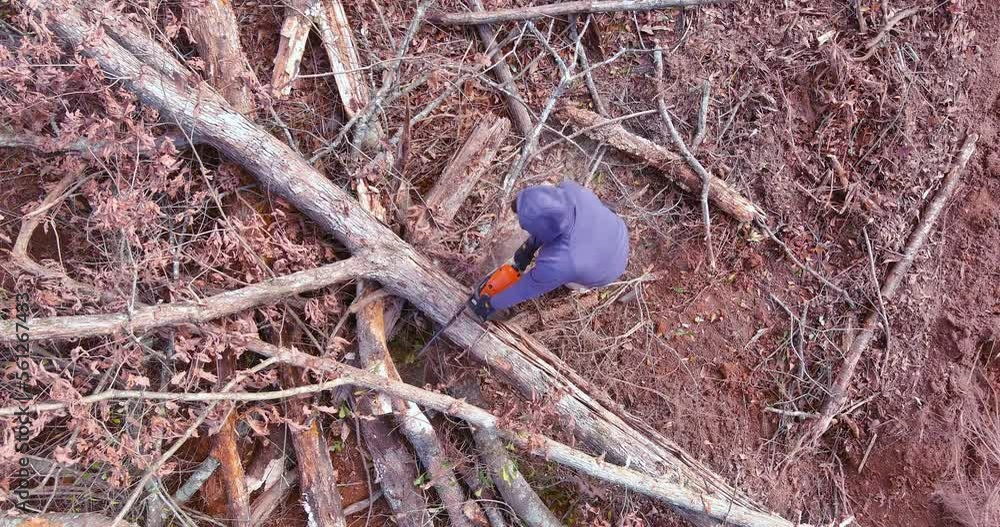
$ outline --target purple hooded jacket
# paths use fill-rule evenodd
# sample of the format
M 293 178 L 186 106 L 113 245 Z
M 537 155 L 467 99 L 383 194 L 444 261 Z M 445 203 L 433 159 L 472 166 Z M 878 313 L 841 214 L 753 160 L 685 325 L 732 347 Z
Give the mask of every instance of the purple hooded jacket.
M 575 283 L 587 287 L 598 287 L 613 282 L 625 272 L 629 254 L 629 240 L 627 228 L 623 220 L 610 210 L 589 190 L 571 181 L 564 181 L 557 186 L 545 185 L 529 187 L 521 191 L 516 198 L 516 209 L 520 226 L 530 234 L 529 243 L 540 248 L 533 267 L 516 283 L 491 299 L 495 310 L 502 310 L 521 302 L 535 298 L 568 283 Z

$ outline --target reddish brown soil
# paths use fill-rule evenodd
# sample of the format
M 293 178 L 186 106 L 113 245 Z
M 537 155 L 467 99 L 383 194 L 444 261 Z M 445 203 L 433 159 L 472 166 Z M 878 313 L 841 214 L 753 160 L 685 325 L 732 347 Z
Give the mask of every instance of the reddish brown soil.
M 792 377 L 799 367 L 786 343 L 791 319 L 770 295 L 774 295 L 799 315 L 808 301 L 807 370 L 819 383 L 828 384 L 844 341 L 842 329 L 857 322 L 835 295 L 825 293 L 767 242 L 752 242 L 749 232 L 714 214 L 719 270 L 710 272 L 693 202 L 681 199 L 681 222 L 631 222 L 635 251 L 629 277 L 636 277 L 647 265 L 663 277 L 644 291 L 645 326 L 630 338 L 614 340 L 644 318 L 636 303 L 607 310 L 586 326 L 575 320 L 584 312 L 539 335 L 580 372 L 736 483 L 787 516 L 817 523 L 854 517 L 865 526 L 938 526 L 952 523 L 934 493 L 954 478 L 955 468 L 974 461 L 960 434 L 960 416 L 976 416 L 981 398 L 999 380 L 993 350 L 1000 327 L 1000 158 L 997 140 L 1000 17 L 991 2 L 963 2 L 961 18 L 951 19 L 941 9 L 918 21 L 901 37 L 924 61 L 919 72 L 924 94 L 897 108 L 904 125 L 889 136 L 888 155 L 876 166 L 867 165 L 856 155 L 870 146 L 859 135 L 853 148 L 833 133 L 822 143 L 815 139 L 836 127 L 845 114 L 821 97 L 849 95 L 853 122 L 881 119 L 865 93 L 828 84 L 835 59 L 824 65 L 815 37 L 835 28 L 838 45 L 850 51 L 860 42 L 852 14 L 839 2 L 811 2 L 809 7 L 747 6 L 738 17 L 717 20 L 705 13 L 670 65 L 685 90 L 719 69 L 723 80 L 748 65 L 755 71 L 746 80 L 757 112 L 741 113 L 727 142 L 716 144 L 711 136 L 703 149 L 717 170 L 747 184 L 775 221 L 786 224 L 785 239 L 800 258 L 873 300 L 861 228 L 867 223 L 881 274 L 915 223 L 927 190 L 933 190 L 967 131 L 982 136 L 954 201 L 913 267 L 900 298 L 889 306 L 890 349 L 882 338 L 867 352 L 854 382 L 854 400 L 875 396 L 829 431 L 818 451 L 785 465 L 787 430 L 796 420 L 763 411 L 800 394 Z M 824 178 L 832 177 L 825 164 L 815 165 L 816 152 L 837 154 L 874 208 L 855 207 L 842 214 L 825 206 Z M 620 180 L 632 189 L 658 184 L 658 174 L 637 174 L 620 164 Z M 882 69 L 849 65 L 848 75 L 869 76 L 880 89 L 894 90 Z M 697 96 L 676 98 L 678 115 L 692 117 Z M 628 211 L 634 210 L 616 191 L 602 186 L 602 197 Z M 638 24 L 673 26 L 667 15 L 639 15 Z M 631 126 L 668 143 L 654 120 Z M 796 403 L 799 410 L 815 411 L 815 393 Z M 831 203 L 839 210 L 845 194 L 834 190 Z M 649 76 L 648 62 L 640 61 L 636 75 Z M 651 524 L 667 524 L 660 516 L 646 515 Z M 642 82 L 630 86 L 644 94 Z M 951 44 L 935 48 L 942 37 Z

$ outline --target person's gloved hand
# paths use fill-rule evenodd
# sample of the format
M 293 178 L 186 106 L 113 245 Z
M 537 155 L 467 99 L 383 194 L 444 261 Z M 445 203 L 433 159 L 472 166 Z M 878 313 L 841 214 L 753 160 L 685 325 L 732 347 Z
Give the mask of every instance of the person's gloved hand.
M 484 322 L 490 319 L 496 312 L 491 302 L 490 295 L 476 294 L 469 301 L 469 306 L 477 317 Z
M 513 258 L 514 265 L 519 271 L 523 273 L 531 263 L 539 247 L 529 238 L 516 251 Z

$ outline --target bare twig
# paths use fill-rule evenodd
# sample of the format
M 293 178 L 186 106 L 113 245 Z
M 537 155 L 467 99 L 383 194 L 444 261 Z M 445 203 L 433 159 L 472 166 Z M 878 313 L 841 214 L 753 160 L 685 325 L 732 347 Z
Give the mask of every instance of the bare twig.
M 708 203 L 712 176 L 697 159 L 684 142 L 674 124 L 663 97 L 663 68 L 662 51 L 657 41 L 653 53 L 656 70 L 657 89 L 657 104 L 660 115 L 667 127 L 674 145 L 691 168 L 701 179 L 701 191 L 700 195 L 702 216 L 705 236 L 705 241 L 709 258 L 709 263 L 712 270 L 716 270 L 716 263 L 714 250 L 712 242 L 710 216 Z
M 26 272 L 45 278 L 59 280 L 73 288 L 90 297 L 107 301 L 113 300 L 113 296 L 105 292 L 100 291 L 92 286 L 69 277 L 65 271 L 52 269 L 40 264 L 30 256 L 28 246 L 35 231 L 46 218 L 46 212 L 56 206 L 69 196 L 74 190 L 85 182 L 87 178 L 80 178 L 73 174 L 69 174 L 57 183 L 43 200 L 38 208 L 22 216 L 21 227 L 11 252 L 11 261 Z
M 520 155 L 503 179 L 502 188 L 503 197 L 500 201 L 505 204 L 518 179 L 527 167 L 532 158 L 545 122 L 555 107 L 558 100 L 568 88 L 572 79 L 575 62 L 570 66 L 565 63 L 558 53 L 552 48 L 547 39 L 532 23 L 528 22 L 527 27 L 552 56 L 560 71 L 560 79 L 557 85 L 550 94 L 542 111 L 538 117 L 538 121 L 527 136 Z
M 809 273 L 826 286 L 841 295 L 845 300 L 849 306 L 854 307 L 854 301 L 847 291 L 834 284 L 828 279 L 818 272 L 806 265 L 797 258 L 791 250 L 770 228 L 764 220 L 758 220 L 755 223 L 772 241 L 781 247 L 786 256 L 793 261 L 796 265 Z
M 906 18 L 927 10 L 923 7 L 912 7 L 910 8 L 901 10 L 889 19 L 886 22 L 876 35 L 867 41 L 863 47 L 868 50 L 863 56 L 853 59 L 860 62 L 867 60 L 876 52 L 878 44 L 882 41 L 897 24 Z
M 574 42 L 576 53 L 580 67 L 584 73 L 584 76 L 590 96 L 598 113 L 604 117 L 611 117 L 601 95 L 598 91 L 592 75 L 590 62 L 581 41 L 581 34 L 587 30 L 587 26 L 590 22 L 590 16 L 586 20 L 583 31 L 578 31 L 576 17 L 575 15 L 571 15 L 568 26 L 570 31 L 570 36 Z
M 874 284 L 879 307 L 878 311 L 881 317 L 885 334 L 885 349 L 883 355 L 883 360 L 880 372 L 884 373 L 886 364 L 891 350 L 891 330 L 887 312 L 883 295 L 879 286 L 879 280 L 875 265 L 874 255 L 870 239 L 867 233 L 867 226 L 864 226 L 862 231 L 865 242 L 866 253 L 869 260 L 869 270 L 871 274 L 872 283 Z

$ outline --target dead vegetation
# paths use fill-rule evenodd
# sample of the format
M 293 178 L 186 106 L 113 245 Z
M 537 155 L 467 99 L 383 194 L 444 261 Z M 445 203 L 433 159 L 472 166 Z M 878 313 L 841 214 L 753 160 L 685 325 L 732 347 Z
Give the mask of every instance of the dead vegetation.
M 0 9 L 0 165 L 9 181 L 0 236 L 11 248 L 2 292 L 13 306 L 0 326 L 5 356 L 2 471 L 18 474 L 0 491 L 23 512 L 52 524 L 233 525 L 523 525 L 850 525 L 879 506 L 860 506 L 852 479 L 891 473 L 883 443 L 906 435 L 901 418 L 922 379 L 906 376 L 925 359 L 898 325 L 914 333 L 908 287 L 924 291 L 909 271 L 920 264 L 970 171 L 980 136 L 963 116 L 967 104 L 945 72 L 971 47 L 965 12 L 957 1 L 908 7 L 732 3 L 708 1 L 556 2 L 425 0 L 413 3 L 297 1 L 272 5 L 214 0 L 148 4 L 42 0 Z M 528 303 L 507 322 L 484 324 L 462 315 L 431 354 L 415 356 L 432 333 L 461 307 L 469 285 L 512 252 L 518 228 L 506 204 L 518 187 L 567 178 L 592 188 L 628 221 L 634 250 L 628 274 L 607 290 Z M 996 394 L 961 412 L 949 478 L 935 487 L 945 517 L 969 527 L 999 523 Z M 27 357 L 15 352 L 18 339 L 32 342 Z

